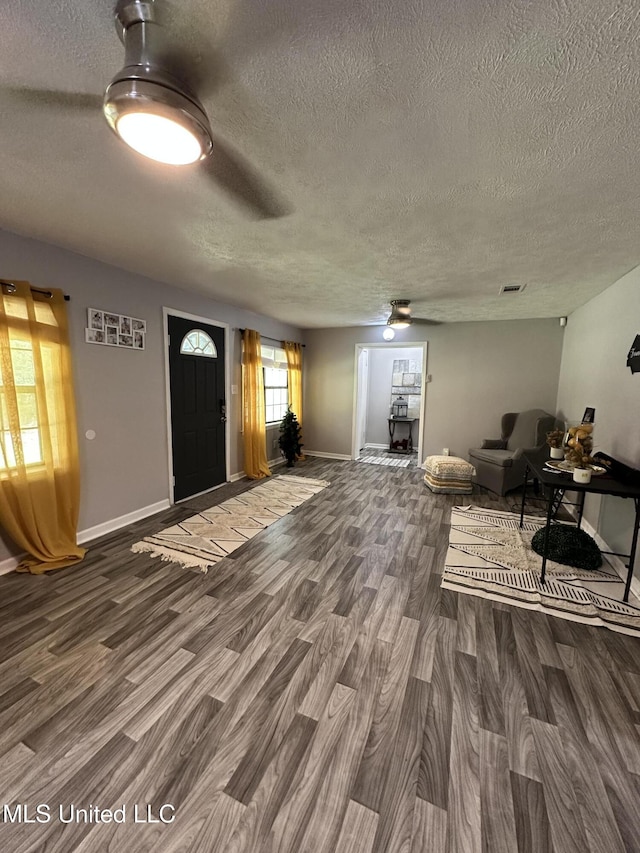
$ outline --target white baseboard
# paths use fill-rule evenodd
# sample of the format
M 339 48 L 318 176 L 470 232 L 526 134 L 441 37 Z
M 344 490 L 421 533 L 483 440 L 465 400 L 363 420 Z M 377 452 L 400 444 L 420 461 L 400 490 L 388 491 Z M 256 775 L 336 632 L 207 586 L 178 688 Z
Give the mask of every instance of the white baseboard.
M 233 483 L 238 481 L 244 478 L 246 478 L 246 474 L 243 472 L 236 472 L 238 473 L 231 474 L 229 478 L 229 482 Z
M 368 448 L 388 450 L 389 448 L 389 443 L 383 444 L 379 444 L 366 442 L 364 449 L 366 450 Z
M 78 532 L 77 539 L 78 543 L 81 544 L 108 534 L 135 522 L 169 508 L 171 505 L 169 499 L 164 499 L 153 504 L 138 509 L 126 514 Z
M 351 461 L 352 457 L 349 455 L 318 451 L 311 451 L 304 449 L 304 456 L 310 456 L 330 459 Z
M 276 467 L 280 466 L 284 464 L 286 460 L 282 457 L 277 458 L 272 460 L 268 460 L 268 464 L 270 468 Z
M 82 544 L 110 533 L 161 511 L 170 507 L 169 499 L 164 499 L 155 503 L 78 532 L 77 537 L 78 544 Z M 12 572 L 26 554 L 6 558 L 0 562 L 0 575 Z
M 6 558 L 0 562 L 0 575 L 8 574 L 14 570 L 22 558 L 19 554 L 18 556 L 11 556 Z

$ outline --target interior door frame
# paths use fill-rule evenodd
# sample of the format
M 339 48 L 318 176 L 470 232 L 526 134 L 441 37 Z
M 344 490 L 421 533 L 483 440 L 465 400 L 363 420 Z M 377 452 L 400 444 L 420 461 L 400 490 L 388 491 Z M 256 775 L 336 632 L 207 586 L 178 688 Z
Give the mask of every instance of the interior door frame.
M 356 460 L 358 456 L 357 439 L 357 427 L 358 407 L 360 403 L 359 373 L 358 368 L 359 357 L 362 350 L 369 349 L 410 349 L 422 349 L 422 372 L 420 421 L 417 447 L 418 457 L 418 467 L 423 466 L 423 447 L 425 416 L 426 411 L 427 357 L 428 341 L 416 341 L 398 342 L 394 340 L 389 342 L 356 343 L 355 348 L 353 409 L 352 414 L 352 448 L 351 459 Z M 371 386 L 369 382 L 369 393 L 371 393 Z
M 357 366 L 357 375 L 356 379 L 357 387 L 357 403 L 354 411 L 355 435 L 352 451 L 359 457 L 361 451 L 365 444 L 367 427 L 367 404 L 369 392 L 369 350 L 363 347 L 358 350 L 356 362 Z
M 163 340 L 165 371 L 165 390 L 167 429 L 168 475 L 169 501 L 172 506 L 175 502 L 174 497 L 174 483 L 172 437 L 171 402 L 168 317 L 172 316 L 203 323 L 224 329 L 225 364 L 224 377 L 226 416 L 224 435 L 225 439 L 225 482 L 230 482 L 230 426 L 231 418 L 229 409 L 231 396 L 230 347 L 230 328 L 229 324 L 169 307 L 163 305 Z M 220 484 L 207 491 L 212 491 L 224 484 Z M 194 495 L 184 499 L 195 497 Z

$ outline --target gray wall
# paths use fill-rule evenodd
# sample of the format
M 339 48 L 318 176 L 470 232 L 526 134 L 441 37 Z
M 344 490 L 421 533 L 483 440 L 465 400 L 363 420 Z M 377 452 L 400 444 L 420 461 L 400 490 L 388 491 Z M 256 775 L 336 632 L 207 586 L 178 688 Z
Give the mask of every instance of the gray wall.
M 635 468 L 640 468 L 640 374 L 632 375 L 626 364 L 627 355 L 635 336 L 640 333 L 640 268 L 636 268 L 602 293 L 570 315 L 566 329 L 562 358 L 557 402 L 558 412 L 561 417 L 581 416 L 587 406 L 595 407 L 594 450 L 604 452 Z M 628 552 L 633 514 L 632 502 L 615 498 L 601 499 L 591 494 L 585 501 L 585 518 L 597 529 L 613 550 Z
M 365 440 L 369 444 L 382 444 L 388 447 L 389 441 L 388 420 L 390 413 L 393 361 L 397 359 L 413 359 L 422 363 L 422 348 L 372 348 L 369 352 L 369 378 Z M 413 425 L 412 430 L 414 445 L 417 449 L 420 422 L 418 418 Z M 403 431 L 399 429 L 396 438 L 405 438 L 407 427 Z
M 444 446 L 449 447 L 452 455 L 466 457 L 469 447 L 478 445 L 484 437 L 499 437 L 501 414 L 537 406 L 555 413 L 563 332 L 557 319 L 454 323 L 431 327 L 415 326 L 398 333 L 397 341 L 428 341 L 427 372 L 433 379 L 426 387 L 424 456 L 440 452 Z M 351 447 L 354 381 L 355 347 L 356 343 L 381 343 L 382 327 L 306 330 L 305 393 L 305 446 L 307 450 L 350 455 Z
M 29 280 L 36 288 L 59 287 L 71 296 L 69 315 L 78 415 L 82 487 L 79 527 L 80 531 L 169 498 L 165 379 L 162 306 L 230 324 L 232 329 L 249 327 L 275 339 L 302 340 L 300 329 L 119 269 L 37 241 L 0 231 L 0 278 Z M 85 343 L 86 309 L 90 306 L 147 320 L 146 350 L 134 351 Z M 242 471 L 240 392 L 229 399 L 231 474 Z M 232 331 L 228 358 L 233 368 L 231 382 L 241 390 L 240 332 Z M 0 543 L 0 559 L 16 550 L 11 542 Z M 267 437 L 267 458 L 278 456 L 271 448 L 277 427 Z M 94 429 L 97 437 L 91 442 L 84 437 L 86 430 Z

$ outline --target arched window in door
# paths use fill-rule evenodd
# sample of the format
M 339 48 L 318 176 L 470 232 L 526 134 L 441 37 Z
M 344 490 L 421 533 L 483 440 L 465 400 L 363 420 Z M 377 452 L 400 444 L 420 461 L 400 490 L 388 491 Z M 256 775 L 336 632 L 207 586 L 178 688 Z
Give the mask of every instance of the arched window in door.
M 204 331 L 200 329 L 193 329 L 186 334 L 181 342 L 180 353 L 184 354 L 214 358 L 217 358 L 218 353 L 215 344 L 209 335 Z

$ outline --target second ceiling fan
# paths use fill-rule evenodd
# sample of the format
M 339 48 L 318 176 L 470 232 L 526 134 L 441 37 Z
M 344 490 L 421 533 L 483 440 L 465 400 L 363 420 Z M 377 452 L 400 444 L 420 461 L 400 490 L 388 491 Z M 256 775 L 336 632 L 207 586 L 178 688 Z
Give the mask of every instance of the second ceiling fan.
M 387 320 L 387 325 L 395 329 L 399 329 L 406 328 L 413 324 L 430 325 L 440 325 L 439 321 L 424 318 L 412 317 L 409 299 L 397 299 L 391 301 L 391 312 Z

